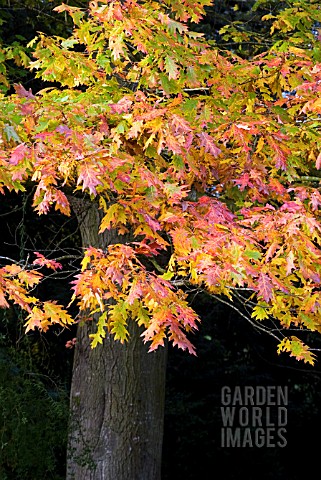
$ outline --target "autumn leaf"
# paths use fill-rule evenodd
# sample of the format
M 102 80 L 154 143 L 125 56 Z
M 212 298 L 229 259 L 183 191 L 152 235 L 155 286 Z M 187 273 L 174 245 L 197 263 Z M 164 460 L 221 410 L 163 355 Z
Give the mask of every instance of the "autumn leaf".
M 264 306 L 260 305 L 256 305 L 253 309 L 251 316 L 254 318 L 258 320 L 264 320 L 268 318 L 269 316 L 268 309 Z
M 110 306 L 108 312 L 108 323 L 110 331 L 114 336 L 115 340 L 119 340 L 122 343 L 127 340 L 129 335 L 127 327 L 127 303 L 124 301 L 120 301 L 115 305 Z
M 126 113 L 129 111 L 132 104 L 133 103 L 131 99 L 127 96 L 125 96 L 116 103 L 114 104 L 109 104 L 110 110 L 111 108 L 112 113 L 116 113 L 120 114 L 122 113 Z
M 25 98 L 34 99 L 35 97 L 32 93 L 31 89 L 29 88 L 28 92 L 21 84 L 14 84 L 14 87 L 16 94 L 23 98 Z
M 272 299 L 273 295 L 273 285 L 269 276 L 265 273 L 261 272 L 259 275 L 258 279 L 258 283 L 259 293 L 262 297 L 267 303 Z
M 205 151 L 216 157 L 220 155 L 221 151 L 215 144 L 213 140 L 210 135 L 204 132 L 203 132 L 199 134 L 198 135 L 200 139 L 200 144 L 203 148 L 204 146 Z
M 318 294 L 321 280 L 320 180 L 317 176 L 321 163 L 318 141 L 320 134 L 320 63 L 318 41 L 311 32 L 320 19 L 317 2 L 302 2 L 299 21 L 293 6 L 288 5 L 264 17 L 272 25 L 268 48 L 238 23 L 222 27 L 220 48 L 200 33 L 191 31 L 193 24 L 200 21 L 210 0 L 169 0 L 165 2 L 89 2 L 87 11 L 64 4 L 54 10 L 70 15 L 73 24 L 66 38 L 40 35 L 30 46 L 34 59 L 29 68 L 41 82 L 54 82 L 55 88 L 45 88 L 34 95 L 22 85 L 14 85 L 15 92 L 0 96 L 0 192 L 19 191 L 31 185 L 35 192 L 32 206 L 37 213 L 71 215 L 70 205 L 94 202 L 103 214 L 100 226 L 86 237 L 99 238 L 96 245 L 86 245 L 80 271 L 71 282 L 72 301 L 76 302 L 81 316 L 92 319 L 96 326 L 91 335 L 93 347 L 103 342 L 108 331 L 122 343 L 128 339 L 128 321 L 136 321 L 143 329 L 143 338 L 153 350 L 164 344 L 166 336 L 177 346 L 194 354 L 189 335 L 197 326 L 196 317 L 178 287 L 181 282 L 187 291 L 205 291 L 231 302 L 241 287 L 252 300 L 239 307 L 247 318 L 263 322 L 269 318 L 282 328 L 292 325 L 312 331 L 320 330 Z M 35 268 L 61 269 L 60 263 L 37 252 L 32 271 L 22 264 L 6 265 L 0 269 L 0 307 L 14 302 L 27 312 L 26 328 L 47 330 L 52 323 L 67 327 L 72 320 L 67 311 L 51 300 L 41 301 L 29 293 L 43 278 Z M 279 348 L 311 363 L 313 358 L 307 346 L 290 337 Z M 125 244 L 102 246 L 104 239 L 113 237 L 114 230 Z M 224 50 L 224 42 L 237 44 L 239 50 Z
M 46 267 L 53 270 L 62 269 L 62 264 L 54 260 L 52 260 L 45 258 L 42 254 L 38 252 L 34 252 L 34 253 L 37 257 L 38 258 L 33 261 L 33 265 L 45 266 Z
M 5 297 L 5 293 L 3 289 L 1 287 L 0 290 L 0 307 L 3 308 L 9 308 L 9 305 Z
M 102 182 L 100 178 L 100 174 L 97 170 L 93 164 L 87 163 L 82 163 L 79 168 L 79 173 L 78 177 L 77 184 L 78 185 L 82 184 L 82 190 L 88 189 L 91 194 L 95 196 L 97 195 L 96 187 L 102 184 Z
M 99 232 L 101 233 L 105 231 L 106 229 L 110 230 L 111 228 L 121 224 L 125 225 L 127 222 L 127 218 L 124 207 L 121 205 L 117 203 L 115 203 L 108 208 L 107 212 L 103 218 L 101 222 L 100 228 Z
M 294 264 L 295 257 L 293 251 L 290 251 L 287 257 L 287 262 L 286 273 L 287 275 L 291 274 L 292 270 L 295 270 L 295 262 Z
M 29 150 L 29 148 L 26 144 L 22 143 L 15 148 L 11 154 L 9 161 L 10 164 L 14 165 L 18 165 L 24 157 L 28 154 Z
M 287 352 L 298 360 L 302 360 L 307 363 L 314 365 L 316 357 L 314 353 L 310 351 L 309 347 L 302 342 L 299 338 L 294 336 L 284 338 L 279 344 L 278 347 L 278 353 Z
M 172 57 L 168 56 L 166 56 L 165 59 L 165 69 L 168 75 L 169 80 L 175 79 L 173 80 L 175 80 L 178 78 L 179 72 L 177 64 L 175 62 Z

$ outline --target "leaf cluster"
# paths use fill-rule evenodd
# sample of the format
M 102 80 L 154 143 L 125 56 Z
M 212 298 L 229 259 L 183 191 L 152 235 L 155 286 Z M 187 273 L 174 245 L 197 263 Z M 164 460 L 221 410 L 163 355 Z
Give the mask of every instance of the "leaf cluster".
M 320 100 L 321 70 L 318 38 L 312 30 L 320 21 L 320 12 L 315 2 L 289 2 L 261 20 L 270 22 L 271 45 L 248 59 L 234 52 L 222 51 L 206 40 L 202 34 L 190 31 L 188 24 L 199 22 L 209 1 L 128 2 L 91 2 L 87 10 L 64 4 L 54 10 L 71 17 L 74 26 L 70 37 L 40 35 L 31 46 L 34 59 L 29 66 L 42 81 L 55 82 L 58 86 L 44 89 L 35 95 L 21 85 L 15 85 L 15 94 L 1 97 L 0 126 L 1 132 L 0 189 L 19 192 L 30 181 L 34 186 L 33 208 L 40 216 L 54 210 L 68 216 L 71 212 L 69 197 L 87 197 L 97 205 L 103 215 L 99 232 L 102 236 L 111 230 L 131 235 L 132 240 L 124 244 L 111 245 L 104 251 L 92 245 L 85 252 L 81 271 L 73 283 L 74 297 L 82 311 L 97 323 L 97 333 L 93 334 L 93 346 L 102 342 L 108 330 L 119 341 L 127 340 L 127 322 L 132 319 L 144 327 L 143 339 L 150 341 L 152 350 L 163 344 L 166 335 L 179 347 L 194 351 L 185 333 L 196 329 L 197 317 L 186 302 L 186 289 L 205 289 L 213 296 L 233 305 L 233 299 L 243 291 L 250 292 L 245 300 L 249 321 L 277 320 L 283 330 L 291 328 L 320 332 L 320 208 L 319 173 L 321 158 L 319 137 L 321 107 Z M 27 328 L 47 329 L 50 323 L 71 324 L 72 319 L 63 307 L 48 301 L 41 304 L 19 289 L 23 283 L 35 282 L 34 273 L 8 266 L 3 269 L 4 294 L 23 304 L 28 313 Z M 311 363 L 313 359 L 306 346 L 292 337 L 283 342 L 281 334 L 275 334 L 282 350 Z M 158 256 L 166 252 L 166 266 L 158 263 Z M 257 2 L 252 11 L 267 7 L 267 2 Z

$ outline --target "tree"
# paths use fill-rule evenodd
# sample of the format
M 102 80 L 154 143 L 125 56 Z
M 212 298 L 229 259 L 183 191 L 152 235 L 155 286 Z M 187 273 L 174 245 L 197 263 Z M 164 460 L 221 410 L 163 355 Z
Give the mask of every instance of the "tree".
M 35 189 L 33 207 L 38 214 L 48 214 L 52 209 L 78 218 L 84 250 L 81 270 L 72 283 L 73 301 L 79 306 L 78 329 L 71 397 L 71 423 L 68 478 L 160 479 L 160 465 L 166 341 L 195 354 L 190 335 L 197 330 L 198 318 L 188 302 L 190 292 L 202 290 L 239 311 L 258 328 L 276 337 L 279 352 L 284 351 L 313 365 L 315 353 L 304 341 L 305 331 L 320 331 L 320 176 L 320 43 L 318 29 L 321 13 L 316 2 L 288 2 L 278 13 L 265 15 L 271 34 L 269 49 L 249 59 L 221 49 L 188 28 L 188 22 L 198 23 L 209 0 L 152 2 L 124 1 L 91 2 L 88 11 L 64 4 L 54 10 L 71 16 L 75 28 L 69 38 L 41 34 L 28 46 L 34 50 L 30 66 L 36 77 L 53 85 L 35 94 L 18 84 L 13 95 L 1 96 L 1 188 L 19 191 L 32 184 Z M 38 252 L 32 263 L 16 264 L 8 262 L 1 269 L 0 305 L 7 308 L 9 299 L 27 311 L 26 330 L 37 328 L 45 332 L 52 323 L 67 326 L 75 322 L 66 308 L 53 300 L 41 301 L 29 292 L 42 280 L 40 268 L 60 269 L 54 250 L 49 260 Z M 269 2 L 258 1 L 254 9 Z

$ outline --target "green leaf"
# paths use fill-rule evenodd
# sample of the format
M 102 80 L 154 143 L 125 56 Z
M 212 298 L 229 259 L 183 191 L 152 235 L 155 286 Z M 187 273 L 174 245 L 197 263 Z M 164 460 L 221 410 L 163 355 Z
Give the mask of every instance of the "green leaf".
M 119 340 L 122 343 L 128 339 L 129 333 L 127 329 L 127 318 L 128 314 L 127 309 L 128 306 L 126 302 L 121 300 L 115 305 L 110 306 L 108 314 L 109 318 L 110 331 L 114 336 L 115 340 Z
M 250 250 L 246 250 L 244 253 L 248 258 L 256 260 L 260 260 L 262 257 L 261 253 L 257 251 Z
M 97 323 L 97 332 L 93 334 L 89 334 L 89 337 L 92 339 L 91 344 L 91 349 L 95 348 L 98 344 L 98 343 L 102 344 L 103 340 L 106 336 L 107 320 L 107 311 L 104 311 L 100 316 Z
M 164 278 L 163 279 L 168 281 L 172 279 L 174 275 L 174 272 L 168 271 L 166 272 L 160 276 L 160 278 Z
M 5 133 L 8 141 L 13 140 L 18 143 L 21 143 L 22 141 L 19 136 L 16 132 L 13 126 L 9 125 L 5 125 L 4 130 Z

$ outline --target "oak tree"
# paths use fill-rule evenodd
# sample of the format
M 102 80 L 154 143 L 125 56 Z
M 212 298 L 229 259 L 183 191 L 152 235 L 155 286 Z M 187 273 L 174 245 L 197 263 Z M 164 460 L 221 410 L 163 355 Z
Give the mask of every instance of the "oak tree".
M 26 311 L 26 331 L 37 328 L 45 332 L 53 323 L 65 327 L 78 322 L 71 397 L 70 442 L 67 479 L 160 479 L 166 349 L 166 341 L 195 355 L 191 334 L 198 329 L 199 319 L 189 303 L 189 291 L 201 290 L 241 311 L 242 315 L 260 329 L 275 337 L 279 354 L 284 351 L 302 361 L 314 364 L 314 350 L 301 339 L 304 331 L 321 331 L 320 171 L 321 53 L 319 28 L 321 17 L 318 2 L 289 0 L 280 10 L 262 17 L 269 27 L 269 41 L 249 56 L 220 48 L 189 27 L 201 20 L 211 0 L 123 1 L 91 1 L 87 10 L 65 4 L 54 9 L 72 18 L 73 32 L 68 38 L 40 34 L 29 45 L 34 54 L 28 68 L 49 86 L 36 94 L 17 83 L 13 94 L 0 97 L 0 190 L 21 192 L 28 185 L 34 185 L 33 208 L 39 216 L 55 211 L 78 218 L 83 246 L 81 269 L 71 284 L 72 300 L 80 309 L 77 319 L 54 300 L 39 300 L 31 291 L 43 279 L 42 268 L 60 269 L 59 261 L 36 252 L 34 259 L 21 265 L 7 261 L 0 271 L 0 305 L 7 308 L 12 301 Z M 237 43 L 236 27 L 223 28 L 221 34 Z M 253 10 L 269 2 L 258 0 Z

